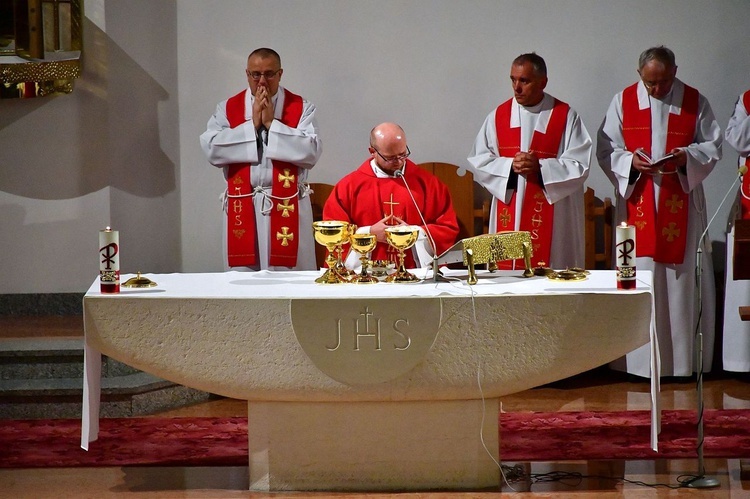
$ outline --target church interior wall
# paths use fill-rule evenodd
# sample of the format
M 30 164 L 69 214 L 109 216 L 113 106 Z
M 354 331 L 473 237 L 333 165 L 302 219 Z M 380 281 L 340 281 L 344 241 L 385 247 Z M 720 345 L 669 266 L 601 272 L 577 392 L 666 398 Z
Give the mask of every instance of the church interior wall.
M 745 42 L 747 3 L 743 0 L 686 0 L 601 2 L 597 0 L 515 0 L 454 2 L 450 0 L 322 0 L 317 2 L 225 0 L 86 0 L 84 72 L 70 95 L 0 102 L 0 294 L 85 292 L 97 276 L 97 232 L 108 224 L 120 231 L 122 272 L 206 272 L 223 270 L 220 194 L 223 189 L 223 175 L 206 161 L 197 141 L 217 103 L 245 87 L 245 58 L 254 47 L 269 46 L 280 52 L 285 72 L 281 83 L 317 105 L 324 153 L 308 180 L 333 184 L 367 157 L 368 130 L 381 121 L 396 121 L 405 127 L 415 162 L 442 161 L 462 166 L 487 112 L 511 96 L 508 74 L 511 60 L 521 53 L 534 50 L 547 60 L 549 76 L 548 92 L 576 108 L 593 138 L 614 94 L 637 79 L 637 57 L 645 47 L 664 44 L 676 51 L 679 78 L 700 90 L 709 99 L 721 128 L 725 127 L 739 93 L 749 88 L 750 46 Z M 729 146 L 705 184 L 709 214 L 713 214 L 736 175 L 736 154 Z M 593 159 L 588 185 L 601 197 L 613 195 L 612 188 Z M 709 234 L 720 248 L 728 211 L 725 206 Z M 713 257 L 722 262 L 720 250 Z

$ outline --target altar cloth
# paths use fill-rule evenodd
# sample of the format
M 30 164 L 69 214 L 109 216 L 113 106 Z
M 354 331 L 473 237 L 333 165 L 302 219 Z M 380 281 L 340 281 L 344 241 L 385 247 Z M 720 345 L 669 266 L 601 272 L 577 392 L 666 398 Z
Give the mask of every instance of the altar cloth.
M 652 447 L 657 450 L 658 416 L 658 356 L 653 334 L 653 303 L 650 272 L 639 272 L 637 289 L 629 291 L 617 290 L 615 271 L 592 271 L 585 281 L 553 281 L 543 277 L 524 278 L 517 271 L 479 272 L 477 285 L 466 284 L 466 270 L 446 270 L 449 282 L 435 282 L 428 278 L 418 283 L 318 284 L 313 281 L 321 272 L 235 272 L 183 274 L 142 274 L 158 284 L 152 288 L 123 288 L 120 294 L 101 294 L 96 280 L 84 297 L 85 359 L 82 447 L 97 439 L 102 353 L 149 373 L 197 389 L 250 401 L 303 402 L 443 401 L 495 398 L 573 375 L 604 364 L 651 340 L 654 372 L 652 379 Z M 419 307 L 427 300 L 439 300 L 440 326 L 421 358 L 404 372 L 397 372 L 373 383 L 346 383 L 346 378 L 327 375 L 301 346 L 291 322 L 295 303 L 314 304 L 314 300 L 337 300 L 343 314 L 363 315 L 361 309 L 347 310 L 349 304 L 394 307 L 394 302 L 411 321 L 414 334 L 419 328 Z M 477 385 L 477 376 L 481 372 L 482 392 Z M 416 270 L 424 277 L 429 277 L 426 270 Z

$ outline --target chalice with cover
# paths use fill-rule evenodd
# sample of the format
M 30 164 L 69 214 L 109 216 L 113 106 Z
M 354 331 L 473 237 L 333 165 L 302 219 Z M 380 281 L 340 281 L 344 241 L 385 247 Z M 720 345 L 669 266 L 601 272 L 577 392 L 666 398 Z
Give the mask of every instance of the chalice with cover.
M 375 247 L 377 243 L 376 235 L 369 233 L 355 234 L 350 235 L 350 243 L 353 250 L 360 254 L 361 268 L 360 274 L 352 277 L 350 282 L 357 283 L 375 283 L 380 282 L 376 277 L 367 275 L 367 268 L 369 260 L 368 255 Z
M 397 250 L 399 254 L 399 261 L 398 270 L 386 278 L 386 282 L 415 282 L 420 280 L 415 275 L 407 271 L 404 266 L 405 251 L 410 248 L 416 243 L 419 233 L 419 227 L 407 225 L 401 226 L 394 226 L 385 228 L 386 238 L 389 244 Z
M 336 272 L 337 260 L 335 253 L 336 249 L 349 238 L 349 234 L 348 230 L 349 226 L 348 222 L 338 221 L 313 221 L 314 237 L 317 243 L 326 246 L 328 253 L 326 260 L 327 268 L 324 274 L 314 281 L 318 283 L 332 284 L 336 283 L 347 282 Z

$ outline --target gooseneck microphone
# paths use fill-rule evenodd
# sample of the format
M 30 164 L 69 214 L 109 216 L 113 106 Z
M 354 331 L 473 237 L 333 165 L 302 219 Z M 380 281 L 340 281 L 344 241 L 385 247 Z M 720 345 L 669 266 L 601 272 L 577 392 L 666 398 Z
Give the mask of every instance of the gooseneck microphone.
M 400 169 L 394 172 L 393 176 L 399 178 L 403 181 L 409 195 L 418 213 L 425 230 L 429 242 L 433 252 L 433 271 L 437 271 L 436 261 L 438 257 L 436 245 L 421 211 L 414 197 L 402 170 Z
M 699 475 L 686 482 L 687 487 L 698 488 L 706 488 L 718 486 L 719 482 L 715 478 L 705 477 L 704 452 L 704 438 L 703 419 L 704 413 L 703 390 L 703 350 L 702 317 L 703 308 L 702 301 L 702 257 L 704 241 L 710 227 L 729 196 L 734 191 L 737 184 L 748 171 L 747 166 L 743 165 L 738 168 L 738 175 L 730 187 L 713 215 L 706 225 L 705 229 L 699 238 L 696 254 L 696 272 L 695 276 L 696 298 L 698 309 L 696 328 L 694 338 L 694 346 L 696 350 L 697 376 L 696 380 L 697 410 L 698 417 L 697 426 L 697 439 L 698 471 Z

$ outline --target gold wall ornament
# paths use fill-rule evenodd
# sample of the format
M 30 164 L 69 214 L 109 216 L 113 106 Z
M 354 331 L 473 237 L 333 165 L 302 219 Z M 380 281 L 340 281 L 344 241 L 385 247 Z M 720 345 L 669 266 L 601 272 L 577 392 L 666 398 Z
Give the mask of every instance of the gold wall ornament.
M 37 97 L 72 92 L 74 80 L 80 77 L 83 41 L 83 0 L 0 0 L 0 99 Z

